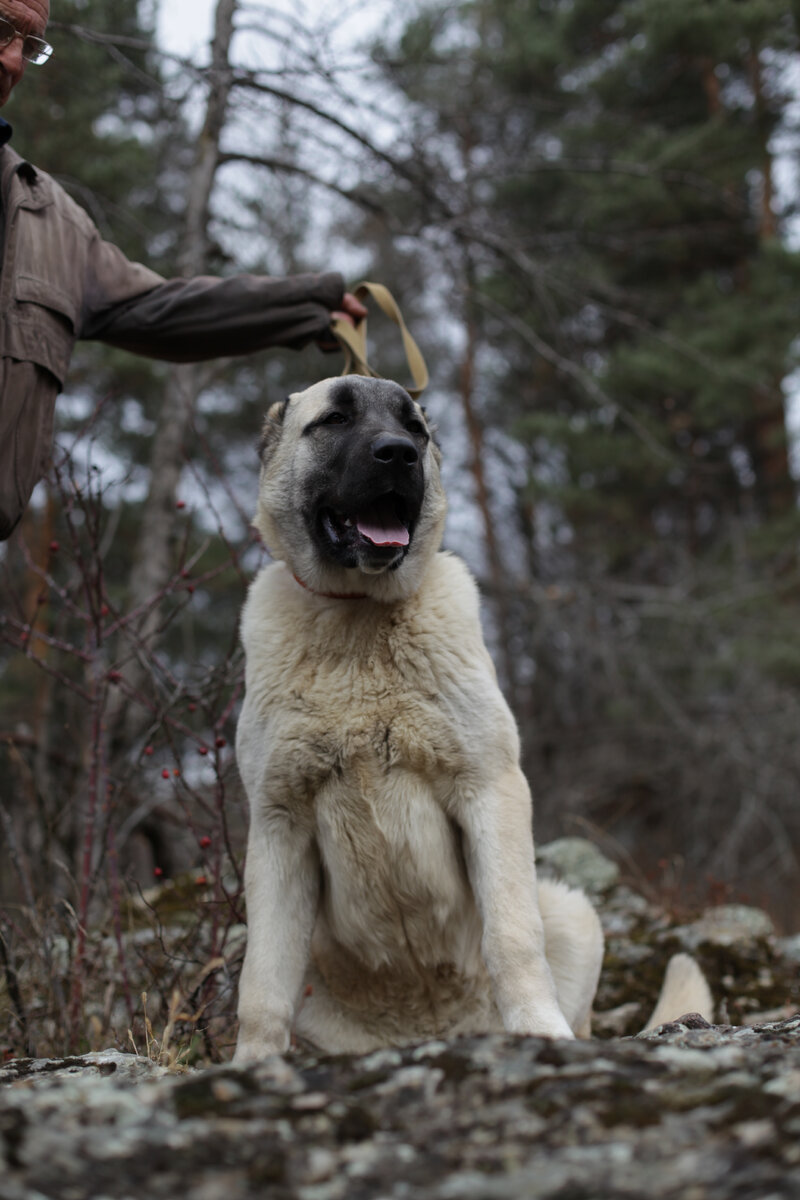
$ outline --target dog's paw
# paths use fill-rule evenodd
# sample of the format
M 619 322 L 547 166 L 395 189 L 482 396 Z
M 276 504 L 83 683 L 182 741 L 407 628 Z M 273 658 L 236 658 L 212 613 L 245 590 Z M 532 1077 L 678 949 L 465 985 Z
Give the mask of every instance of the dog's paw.
M 262 1040 L 238 1042 L 232 1061 L 235 1066 L 243 1066 L 262 1061 L 267 1058 L 277 1055 L 285 1055 L 289 1050 L 288 1039 L 285 1046 L 274 1041 L 266 1041 Z
M 542 1006 L 533 1006 L 523 1005 L 508 1012 L 504 1023 L 507 1032 L 556 1039 L 568 1039 L 573 1040 L 575 1036 L 566 1019 L 558 1008 L 545 1010 Z
M 290 1030 L 288 1025 L 279 1020 L 258 1021 L 241 1019 L 236 1049 L 233 1059 L 234 1065 L 242 1065 L 261 1061 L 274 1055 L 284 1055 L 290 1050 Z
M 238 1038 L 233 1063 L 238 1065 L 260 1061 L 271 1056 L 285 1054 L 290 1050 L 291 1032 L 291 1014 L 287 1005 L 283 1011 L 274 1005 L 267 1009 L 254 1004 L 247 995 L 240 998 Z

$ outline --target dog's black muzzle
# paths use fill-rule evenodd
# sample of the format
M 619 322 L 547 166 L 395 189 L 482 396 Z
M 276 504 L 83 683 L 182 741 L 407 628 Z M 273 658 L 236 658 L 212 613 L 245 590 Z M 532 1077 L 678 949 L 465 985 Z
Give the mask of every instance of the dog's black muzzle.
M 421 446 L 406 431 L 385 429 L 361 429 L 357 437 L 351 436 L 325 472 L 326 477 L 312 515 L 312 534 L 320 552 L 329 561 L 341 567 L 362 569 L 371 574 L 398 567 L 409 550 L 422 506 L 425 488 Z
M 410 436 L 383 432 L 379 434 L 372 440 L 370 447 L 373 457 L 379 462 L 387 466 L 413 466 L 419 462 L 419 453 L 413 440 Z

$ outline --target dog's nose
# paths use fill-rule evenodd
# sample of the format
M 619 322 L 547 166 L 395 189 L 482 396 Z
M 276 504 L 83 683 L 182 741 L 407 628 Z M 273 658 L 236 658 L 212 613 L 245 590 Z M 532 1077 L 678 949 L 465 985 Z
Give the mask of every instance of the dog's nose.
M 418 450 L 410 437 L 393 433 L 381 433 L 374 438 L 370 447 L 373 455 L 378 461 L 388 464 L 400 464 L 413 465 L 417 463 L 419 458 Z

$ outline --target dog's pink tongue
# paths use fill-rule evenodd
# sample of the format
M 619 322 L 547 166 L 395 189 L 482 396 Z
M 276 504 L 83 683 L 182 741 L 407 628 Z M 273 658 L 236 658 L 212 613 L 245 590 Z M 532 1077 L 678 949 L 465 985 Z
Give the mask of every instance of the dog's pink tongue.
M 372 519 L 356 519 L 356 525 L 359 533 L 377 546 L 406 546 L 409 542 L 409 532 L 399 521 L 388 519 L 379 520 L 374 518 Z

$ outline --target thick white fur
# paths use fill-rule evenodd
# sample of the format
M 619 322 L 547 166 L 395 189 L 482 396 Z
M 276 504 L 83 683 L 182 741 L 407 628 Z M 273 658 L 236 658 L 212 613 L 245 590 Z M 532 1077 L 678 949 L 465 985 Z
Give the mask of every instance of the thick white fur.
M 240 985 L 238 1063 L 289 1049 L 292 1030 L 326 1052 L 357 1052 L 431 1036 L 494 1030 L 559 1037 L 586 1034 L 604 946 L 598 917 L 582 892 L 535 880 L 531 796 L 519 766 L 519 737 L 482 639 L 476 586 L 462 562 L 439 549 L 445 507 L 435 447 L 430 442 L 424 462 L 427 496 L 409 554 L 398 570 L 380 576 L 321 564 L 309 544 L 296 502 L 313 449 L 300 430 L 327 402 L 328 381 L 292 398 L 280 428 L 270 430 L 256 521 L 274 555 L 284 559 L 265 568 L 251 586 L 242 619 L 247 691 L 237 735 L 239 766 L 251 807 L 246 875 L 248 944 Z M 368 592 L 368 599 L 329 599 L 297 584 L 294 572 L 317 591 Z

